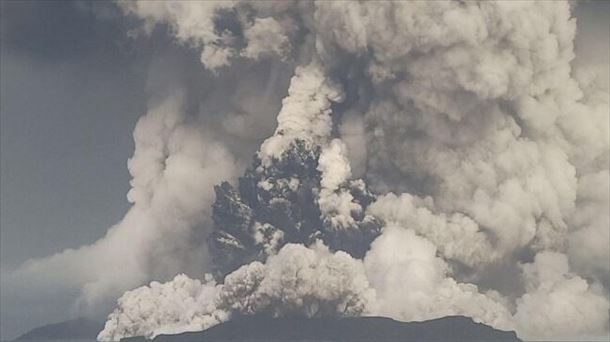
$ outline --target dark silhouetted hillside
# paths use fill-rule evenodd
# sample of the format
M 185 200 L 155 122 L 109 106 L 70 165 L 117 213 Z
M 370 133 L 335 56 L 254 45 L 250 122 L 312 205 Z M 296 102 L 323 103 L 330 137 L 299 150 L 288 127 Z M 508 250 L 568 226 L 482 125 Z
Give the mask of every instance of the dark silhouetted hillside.
M 33 329 L 17 338 L 16 340 L 23 341 L 55 341 L 78 340 L 84 340 L 89 341 L 96 340 L 96 336 L 103 328 L 103 324 L 83 318 L 72 320 L 54 324 L 47 325 Z
M 469 318 L 459 316 L 447 317 L 421 322 L 400 322 L 388 318 L 376 317 L 369 317 L 334 319 L 273 318 L 258 316 L 244 316 L 200 332 L 185 333 L 174 335 L 163 335 L 155 337 L 154 342 L 203 341 L 374 341 L 378 342 L 401 341 L 434 342 L 449 341 L 453 342 L 462 341 L 474 342 L 481 341 L 489 342 L 498 341 L 520 341 L 514 332 L 500 331 L 483 324 L 475 323 Z M 147 340 L 140 338 L 123 339 L 122 341 L 141 342 Z

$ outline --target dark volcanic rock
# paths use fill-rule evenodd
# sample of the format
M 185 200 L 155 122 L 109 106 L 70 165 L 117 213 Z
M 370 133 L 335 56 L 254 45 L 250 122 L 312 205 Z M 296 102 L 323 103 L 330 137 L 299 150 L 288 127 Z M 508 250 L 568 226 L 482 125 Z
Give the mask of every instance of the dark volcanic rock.
M 54 324 L 47 325 L 33 329 L 17 338 L 16 340 L 23 341 L 67 341 L 72 340 L 91 341 L 95 341 L 98 333 L 103 329 L 103 324 L 83 318 L 72 320 Z
M 411 341 L 423 342 L 462 341 L 474 342 L 513 341 L 520 341 L 514 332 L 497 330 L 486 325 L 474 322 L 472 319 L 460 316 L 454 316 L 421 322 L 400 322 L 388 318 L 376 317 L 308 319 L 302 318 L 272 318 L 260 316 L 244 316 L 200 332 L 183 333 L 176 335 L 162 335 L 157 337 L 152 341 L 159 342 L 200 341 L 344 341 L 406 342 Z M 145 342 L 144 337 L 123 339 L 122 341 L 139 342 Z

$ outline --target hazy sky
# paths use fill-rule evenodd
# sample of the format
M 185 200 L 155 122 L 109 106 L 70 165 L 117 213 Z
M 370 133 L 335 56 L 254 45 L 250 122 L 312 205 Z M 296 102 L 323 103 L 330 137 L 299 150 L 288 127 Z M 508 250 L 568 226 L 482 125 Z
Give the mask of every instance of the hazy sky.
M 40 257 L 96 240 L 122 215 L 128 206 L 125 196 L 129 181 L 126 162 L 133 150 L 132 132 L 136 119 L 144 112 L 146 99 L 144 93 L 147 70 L 146 56 L 127 41 L 122 16 L 108 16 L 102 20 L 91 11 L 67 2 L 30 2 L 2 1 L 1 76 L 1 261 L 2 269 L 11 268 L 32 257 Z
M 4 273 L 14 269 L 28 259 L 48 256 L 68 248 L 75 248 L 98 240 L 108 228 L 119 221 L 130 206 L 125 197 L 130 185 L 127 161 L 134 149 L 132 133 L 137 119 L 146 112 L 147 95 L 151 63 L 161 63 L 168 50 L 175 49 L 178 54 L 189 54 L 185 48 L 178 47 L 163 34 L 157 33 L 150 38 L 134 40 L 127 34 L 133 23 L 112 5 L 96 2 L 0 1 L 0 25 L 0 270 Z M 579 20 L 579 32 L 585 32 L 594 39 L 577 39 L 578 58 L 608 58 L 609 1 L 593 1 L 580 5 L 575 13 Z M 4 303 L 1 310 L 22 310 L 24 315 L 15 314 L 11 325 L 3 325 L 3 337 L 13 337 L 31 327 L 17 318 L 28 314 L 16 303 Z M 604 53 L 589 53 L 596 49 L 605 49 Z M 606 32 L 600 41 L 598 32 Z

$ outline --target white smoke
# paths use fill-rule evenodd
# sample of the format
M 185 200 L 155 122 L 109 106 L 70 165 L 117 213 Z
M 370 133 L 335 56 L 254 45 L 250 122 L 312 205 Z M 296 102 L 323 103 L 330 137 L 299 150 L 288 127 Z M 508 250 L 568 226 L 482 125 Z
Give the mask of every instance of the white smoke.
M 196 275 L 194 271 L 205 267 L 207 250 L 200 233 L 194 228 L 209 216 L 213 194 L 210 188 L 216 183 L 236 172 L 234 159 L 224 146 L 208 138 L 204 132 L 196 123 L 188 122 L 182 108 L 182 95 L 176 94 L 168 97 L 155 106 L 139 120 L 134 131 L 135 151 L 128 164 L 132 179 L 128 199 L 133 205 L 122 220 L 108 231 L 105 237 L 93 244 L 74 250 L 70 249 L 49 258 L 32 260 L 7 277 L 7 286 L 46 283 L 50 287 L 82 288 L 80 303 L 84 307 L 95 307 L 148 280 L 152 276 L 156 278 L 166 278 L 178 268 Z
M 368 208 L 368 212 L 372 215 L 383 218 L 386 222 L 408 228 L 413 230 L 437 246 L 441 255 L 445 258 L 459 261 L 471 267 L 476 266 L 489 260 L 494 260 L 498 258 L 498 252 L 480 229 L 477 223 L 469 217 L 461 213 L 453 213 L 448 215 L 443 212 L 437 213 L 431 198 L 422 199 L 409 194 L 403 194 L 398 197 L 392 193 L 381 197 Z
M 374 241 L 364 260 L 365 267 L 372 286 L 377 292 L 379 300 L 379 314 L 406 321 L 418 321 L 452 315 L 464 315 L 501 329 L 513 329 L 510 313 L 494 295 L 488 296 L 479 292 L 476 285 L 457 282 L 449 276 L 449 267 L 445 261 L 436 255 L 436 248 L 433 243 L 415 234 L 412 230 L 396 226 L 387 226 L 382 235 Z
M 279 159 L 284 151 L 297 139 L 301 139 L 311 146 L 326 144 L 332 130 L 331 109 L 331 101 L 340 102 L 343 94 L 341 89 L 331 82 L 315 62 L 303 67 L 298 67 L 295 71 L 295 75 L 291 81 L 288 96 L 282 101 L 282 108 L 277 117 L 278 125 L 275 134 L 267 139 L 261 146 L 259 155 L 262 160 L 263 165 L 269 165 L 273 159 Z
M 361 122 L 363 137 L 347 137 L 352 150 L 365 138 L 367 152 L 353 151 L 357 160 L 366 159 L 364 176 L 380 191 L 406 192 L 380 196 L 365 213 L 383 220 L 386 226 L 363 260 L 367 276 L 379 296 L 373 312 L 405 320 L 420 320 L 458 313 L 503 329 L 515 328 L 520 336 L 535 338 L 608 334 L 608 214 L 602 210 L 608 206 L 608 90 L 589 73 L 572 70 L 576 24 L 568 2 L 317 2 L 308 5 L 286 3 L 278 7 L 235 3 L 233 10 L 242 21 L 243 38 L 232 29 L 207 39 L 213 20 L 205 19 L 205 29 L 194 30 L 193 14 L 203 10 L 201 4 L 182 4 L 156 17 L 143 9 L 165 6 L 143 2 L 135 13 L 149 23 L 168 22 L 181 42 L 197 41 L 206 67 L 229 66 L 228 57 L 219 64 L 214 56 L 206 57 L 208 46 L 223 52 L 221 56 L 236 56 L 240 38 L 246 43 L 239 56 L 256 59 L 263 57 L 260 48 L 287 59 L 289 47 L 298 53 L 303 66 L 297 68 L 279 114 L 277 131 L 261 145 L 259 154 L 263 167 L 271 165 L 297 138 L 322 149 L 318 168 L 321 173 L 320 212 L 337 227 L 350 227 L 351 214 L 363 210 L 340 185 L 352 176 L 345 142 L 333 138 L 332 105 L 358 95 L 361 100 L 345 104 L 350 115 L 340 133 L 346 133 L 350 123 Z M 511 279 L 513 291 L 495 287 L 486 278 L 497 264 L 523 265 L 520 279 Z M 364 87 L 348 87 L 339 80 L 347 57 L 365 66 L 351 79 Z M 301 23 L 310 33 L 299 46 L 294 36 L 294 24 Z M 267 25 L 270 35 L 263 40 L 257 25 Z M 528 255 L 535 255 L 534 264 L 525 263 Z
M 2 273 L 2 298 L 26 307 L 30 305 L 41 305 L 37 315 L 42 321 L 30 320 L 32 326 L 47 323 L 49 315 L 58 320 L 87 315 L 97 319 L 111 311 L 116 299 L 125 291 L 145 284 L 153 280 L 166 281 L 181 272 L 193 277 L 212 269 L 206 239 L 211 230 L 211 205 L 214 200 L 213 186 L 224 180 L 234 180 L 251 158 L 261 141 L 273 132 L 276 115 L 293 72 L 292 65 L 278 61 L 265 61 L 263 65 L 235 64 L 233 69 L 217 75 L 205 71 L 196 59 L 191 61 L 187 50 L 172 48 L 151 59 L 146 90 L 150 97 L 147 110 L 134 128 L 135 151 L 127 166 L 132 177 L 128 199 L 133 206 L 103 237 L 91 244 L 26 262 L 16 270 Z M 60 315 L 57 306 L 62 308 Z
M 344 184 L 351 176 L 351 170 L 347 154 L 347 149 L 344 143 L 339 139 L 333 139 L 322 151 L 319 160 L 318 170 L 322 173 L 321 178 L 321 186 L 318 203 L 322 216 L 329 219 L 332 227 L 338 227 L 349 228 L 355 224 L 352 214 L 354 213 L 358 214 L 362 212 L 362 206 L 354 202 L 352 194 L 346 189 L 340 189 L 340 185 Z
M 275 55 L 284 57 L 291 52 L 290 38 L 294 33 L 294 24 L 287 15 L 280 20 L 267 16 L 256 17 L 252 18 L 249 14 L 255 8 L 263 14 L 268 11 L 281 12 L 289 8 L 291 4 L 278 2 L 267 4 L 250 3 L 234 1 L 208 1 L 196 3 L 137 1 L 139 2 L 117 2 L 125 13 L 136 15 L 144 21 L 143 28 L 146 32 L 150 32 L 155 25 L 160 23 L 167 24 L 176 38 L 181 42 L 201 49 L 201 61 L 206 68 L 215 71 L 220 68 L 229 66 L 236 58 L 241 57 L 256 60 L 264 56 Z M 243 31 L 243 37 L 239 37 L 231 31 L 231 27 L 219 28 L 216 21 L 222 13 L 234 15 L 235 24 L 239 24 Z
M 226 277 L 223 285 L 217 285 L 209 275 L 204 283 L 181 275 L 164 284 L 155 282 L 124 294 L 118 301 L 118 308 L 110 315 L 103 331 L 99 334 L 98 339 L 111 341 L 131 336 L 142 336 L 153 338 L 158 335 L 189 331 L 199 331 L 228 320 L 234 314 L 248 314 L 266 312 L 274 316 L 289 314 L 300 314 L 310 317 L 333 315 L 357 316 L 368 313 L 374 305 L 375 293 L 370 287 L 362 263 L 343 252 L 332 253 L 321 243 L 308 248 L 295 244 L 287 244 L 275 255 L 270 257 L 265 264 L 256 262 L 243 266 Z
M 271 255 L 265 263 L 255 262 L 243 266 L 217 284 L 209 279 L 204 283 L 181 276 L 166 284 L 156 283 L 124 294 L 99 338 L 105 339 L 203 329 L 228 319 L 233 314 L 268 313 L 272 314 L 337 315 L 380 314 L 403 320 L 419 320 L 458 314 L 504 329 L 515 329 L 521 337 L 543 339 L 608 335 L 610 270 L 609 167 L 610 144 L 608 83 L 583 61 L 574 64 L 577 24 L 568 1 L 428 2 L 164 2 L 120 2 L 125 13 L 143 20 L 144 32 L 165 24 L 178 42 L 198 49 L 204 67 L 221 76 L 243 61 L 259 63 L 270 57 L 295 69 L 278 115 L 276 132 L 261 144 L 258 154 L 262 168 L 272 167 L 297 140 L 322 152 L 317 164 L 321 179 L 316 199 L 321 215 L 334 228 L 346 230 L 354 225 L 354 217 L 366 215 L 381 220 L 385 226 L 362 260 L 319 246 L 286 245 L 273 255 L 282 242 L 281 230 L 275 230 L 266 250 Z M 64 264 L 84 278 L 86 294 L 113 294 L 186 265 L 204 270 L 205 248 L 192 245 L 193 228 L 208 218 L 212 184 L 235 175 L 233 156 L 197 121 L 180 114 L 179 100 L 170 100 L 143 117 L 135 131 L 136 151 L 128 167 L 134 178 L 129 196 L 135 207 L 97 245 L 51 258 L 52 270 Z M 352 176 L 352 169 L 381 195 L 365 211 L 344 186 Z M 246 134 L 256 119 L 229 112 L 223 114 L 221 126 L 229 133 Z M 492 279 L 500 266 L 515 274 L 502 285 Z M 102 272 L 89 268 L 90 260 L 103 260 L 106 265 L 122 265 Z M 29 264 L 22 272 L 43 273 L 49 262 Z M 274 186 L 267 179 L 258 184 L 262 189 Z M 284 184 L 297 190 L 299 178 Z M 272 228 L 258 225 L 259 236 Z
M 170 281 L 163 284 L 156 282 L 151 282 L 149 286 L 143 286 L 131 291 L 125 292 L 118 300 L 118 307 L 109 317 L 104 329 L 97 337 L 101 340 L 118 340 L 122 337 L 131 336 L 144 336 L 151 338 L 161 334 L 168 334 L 200 330 L 217 324 L 226 320 L 228 315 L 224 312 L 215 310 L 214 300 L 219 290 L 213 279 L 207 278 L 203 284 L 198 280 L 191 279 L 181 273 Z
M 590 286 L 586 280 L 569 272 L 568 259 L 564 254 L 549 252 L 541 252 L 536 257 L 534 263 L 523 265 L 525 279 L 528 293 L 524 294 L 517 302 L 515 318 L 519 333 L 525 338 L 532 340 L 540 340 L 552 335 L 564 339 L 578 339 L 602 334 L 608 330 L 608 302 L 607 293 L 598 285 Z

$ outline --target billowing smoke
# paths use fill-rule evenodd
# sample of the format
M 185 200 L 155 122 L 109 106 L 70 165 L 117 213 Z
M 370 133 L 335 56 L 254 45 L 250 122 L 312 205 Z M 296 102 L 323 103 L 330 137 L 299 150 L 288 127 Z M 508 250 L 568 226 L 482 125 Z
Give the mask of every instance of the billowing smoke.
M 190 122 L 184 114 L 183 97 L 178 93 L 169 95 L 153 105 L 152 109 L 138 121 L 134 133 L 135 151 L 128 163 L 131 178 L 131 188 L 127 197 L 133 205 L 121 222 L 110 228 L 104 238 L 89 246 L 67 250 L 50 258 L 30 261 L 6 279 L 7 287 L 11 287 L 13 283 L 34 286 L 45 284 L 51 288 L 64 284 L 68 288 L 83 286 L 78 305 L 86 308 L 99 305 L 109 298 L 118 296 L 126 289 L 138 286 L 149 279 L 152 274 L 157 278 L 170 277 L 179 268 L 191 274 L 205 266 L 208 260 L 204 234 L 193 228 L 211 214 L 210 206 L 213 201 L 213 194 L 209 189 L 216 183 L 235 173 L 235 160 L 226 147 L 208 137 L 196 122 Z
M 200 48 L 203 65 L 219 74 L 240 58 L 259 60 L 267 54 L 298 63 L 278 116 L 276 132 L 262 143 L 253 163 L 235 187 L 226 182 L 216 187 L 216 201 L 213 206 L 214 231 L 209 237 L 216 277 L 225 277 L 222 285 L 195 283 L 196 291 L 180 302 L 195 303 L 197 319 L 174 318 L 182 312 L 171 304 L 159 305 L 167 326 L 129 302 L 164 299 L 156 293 L 166 287 L 189 288 L 190 281 L 180 277 L 165 285 L 156 284 L 125 294 L 100 336 L 104 339 L 141 334 L 151 337 L 168 329 L 174 331 L 203 329 L 237 313 L 308 314 L 380 314 L 404 320 L 421 320 L 459 313 L 502 329 L 515 329 L 524 338 L 597 336 L 608 333 L 609 240 L 608 196 L 608 89 L 591 74 L 572 70 L 576 25 L 567 2 L 320 2 L 312 3 L 225 3 L 218 4 L 137 2 L 126 5 L 127 12 L 143 19 L 148 28 L 160 22 L 168 25 L 179 41 Z M 288 265 L 277 262 L 291 253 L 294 268 L 307 267 L 308 282 L 320 282 L 334 294 L 316 293 L 272 275 Z M 321 242 L 337 253 L 332 258 L 346 259 L 335 283 L 324 262 L 319 269 L 305 266 L 319 251 Z M 291 300 L 268 294 L 267 287 L 281 283 Z M 353 180 L 350 162 L 356 163 L 364 180 Z M 120 315 L 132 309 L 139 319 L 136 323 Z M 347 300 L 358 302 L 355 309 L 348 309 Z
M 610 272 L 609 105 L 607 74 L 581 60 L 574 63 L 577 24 L 568 1 L 469 2 L 453 1 L 354 2 L 336 1 L 298 2 L 171 2 L 139 1 L 118 3 L 127 15 L 141 19 L 143 33 L 164 26 L 179 43 L 197 50 L 204 68 L 237 105 L 219 111 L 220 123 L 200 114 L 190 116 L 174 95 L 157 105 L 139 122 L 135 132 L 136 151 L 129 165 L 133 178 L 129 197 L 135 206 L 101 244 L 137 244 L 145 247 L 100 257 L 112 264 L 126 260 L 120 273 L 99 274 L 85 284 L 86 293 L 115 293 L 186 267 L 189 275 L 209 273 L 202 282 L 181 275 L 164 284 L 155 283 L 124 293 L 99 336 L 103 340 L 205 329 L 240 314 L 300 315 L 383 315 L 406 321 L 461 314 L 502 329 L 514 329 L 526 339 L 583 338 L 608 335 Z M 258 127 L 256 138 L 268 133 L 242 177 L 243 151 L 230 141 L 249 146 L 256 140 L 249 134 L 261 117 L 276 119 L 275 133 Z M 230 89 L 231 80 L 251 90 L 249 99 L 263 94 L 271 100 L 284 96 L 280 106 L 262 105 L 253 110 Z M 264 70 L 282 75 L 267 81 L 267 91 L 259 91 L 255 76 L 241 80 L 240 70 L 271 63 L 276 66 Z M 143 271 L 129 263 L 145 263 L 158 272 Z M 207 97 L 214 109 L 225 97 Z M 116 279 L 130 279 L 129 284 L 116 284 Z M 290 82 L 280 70 L 291 70 Z
M 157 282 L 125 293 L 118 301 L 119 306 L 109 317 L 104 330 L 97 336 L 101 340 L 117 340 L 126 336 L 144 336 L 150 338 L 163 334 L 202 330 L 227 320 L 233 315 L 240 314 L 266 313 L 274 316 L 291 315 L 303 315 L 309 317 L 319 317 L 327 315 L 357 316 L 367 313 L 375 298 L 375 292 L 370 286 L 362 264 L 344 252 L 331 253 L 326 246 L 319 243 L 309 248 L 296 244 L 287 244 L 277 254 L 270 256 L 265 264 L 257 261 L 243 266 L 225 278 L 224 284 L 218 285 L 209 274 L 204 283 L 180 275 L 164 285 Z
M 273 132 L 277 112 L 293 72 L 291 64 L 266 60 L 255 65 L 235 63 L 231 72 L 215 75 L 204 70 L 197 57 L 191 58 L 189 49 L 171 47 L 151 60 L 146 90 L 150 95 L 147 112 L 140 118 L 133 133 L 135 150 L 127 164 L 131 177 L 131 187 L 127 195 L 131 208 L 105 235 L 93 244 L 66 250 L 48 257 L 30 260 L 14 271 L 1 274 L 2 298 L 24 307 L 41 306 L 35 318 L 28 316 L 35 325 L 68 318 L 72 315 L 92 315 L 99 319 L 106 316 L 122 293 L 154 280 L 167 281 L 180 272 L 195 277 L 212 267 L 207 238 L 212 229 L 212 204 L 214 200 L 214 185 L 226 180 L 234 182 L 248 164 L 261 141 Z
M 608 307 L 607 292 L 600 288 L 593 288 L 582 278 L 569 272 L 568 260 L 564 254 L 553 252 L 542 252 L 537 254 L 534 263 L 523 265 L 523 270 L 527 293 L 517 300 L 515 320 L 521 334 L 528 336 L 541 336 L 540 331 L 544 331 L 546 336 L 560 336 L 565 339 L 571 338 L 576 339 L 587 337 L 594 332 L 601 332 L 608 329 Z M 600 286 L 594 283 L 595 287 Z
M 379 314 L 405 320 L 420 320 L 458 313 L 503 329 L 516 329 L 521 336 L 532 338 L 599 335 L 608 333 L 608 215 L 603 210 L 608 207 L 608 88 L 601 89 L 592 76 L 575 78 L 571 66 L 576 26 L 568 2 L 500 2 L 472 3 L 450 2 L 364 2 L 173 4 L 141 2 L 126 6 L 128 12 L 144 19 L 148 27 L 157 23 L 167 23 L 179 41 L 201 48 L 203 66 L 219 73 L 239 58 L 260 59 L 263 52 L 299 62 L 278 116 L 276 132 L 262 144 L 254 162 L 235 188 L 226 182 L 216 188 L 213 234 L 209 237 L 217 277 L 227 275 L 218 292 L 233 285 L 247 269 L 273 269 L 276 253 L 284 255 L 286 242 L 317 246 L 322 241 L 333 251 L 348 251 L 362 266 L 376 296 L 359 302 L 367 307 L 358 313 Z M 150 326 L 152 319 L 126 323 L 119 314 L 131 308 L 127 300 L 138 296 L 127 293 L 100 338 L 113 338 L 137 334 L 156 335 L 163 325 Z M 262 313 L 268 306 L 225 309 L 217 300 L 204 320 L 182 330 L 204 328 L 229 317 L 231 313 Z M 298 298 L 290 304 L 282 301 L 273 311 L 274 315 L 295 306 L 309 316 L 312 297 L 334 303 L 338 297 L 319 297 L 284 284 L 285 291 L 294 291 Z M 352 180 L 349 153 L 376 194 L 372 194 L 363 180 Z M 501 268 L 514 275 L 500 284 L 494 279 Z M 326 278 L 325 286 L 335 286 L 322 269 L 311 279 Z M 352 272 L 353 284 L 361 284 L 362 273 Z M 238 301 L 256 291 L 230 295 Z M 315 311 L 327 314 L 348 314 L 339 310 Z M 242 279 L 243 286 L 251 286 L 252 280 Z M 231 19 L 234 26 L 220 24 Z

